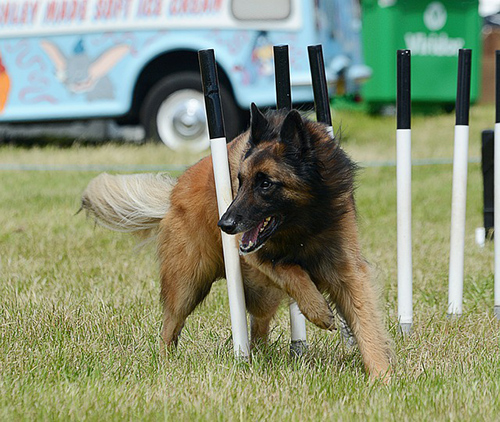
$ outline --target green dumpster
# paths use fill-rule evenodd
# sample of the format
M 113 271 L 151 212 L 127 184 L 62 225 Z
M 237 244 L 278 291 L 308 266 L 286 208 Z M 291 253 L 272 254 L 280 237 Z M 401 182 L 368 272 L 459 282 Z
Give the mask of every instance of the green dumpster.
M 394 104 L 396 99 L 396 49 L 411 49 L 412 105 L 419 106 L 439 105 L 451 109 L 455 102 L 457 82 L 458 48 L 472 48 L 471 102 L 477 100 L 479 92 L 481 48 L 481 22 L 478 11 L 478 0 L 442 0 L 438 1 L 420 0 L 362 0 L 362 34 L 365 63 L 373 69 L 373 76 L 362 86 L 362 97 L 374 112 L 385 105 Z

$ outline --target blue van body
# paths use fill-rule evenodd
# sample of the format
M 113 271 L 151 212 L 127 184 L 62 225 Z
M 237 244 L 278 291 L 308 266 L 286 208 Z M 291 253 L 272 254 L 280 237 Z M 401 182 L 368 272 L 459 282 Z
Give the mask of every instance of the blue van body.
M 179 113 L 159 113 L 163 101 L 179 89 L 187 94 L 199 91 L 193 76 L 198 72 L 197 53 L 200 49 L 214 48 L 219 68 L 219 78 L 225 90 L 225 114 L 231 118 L 230 129 L 239 130 L 244 113 L 252 101 L 261 107 L 275 106 L 275 96 L 272 45 L 288 44 L 290 48 L 292 98 L 295 103 L 312 102 L 311 80 L 307 55 L 307 45 L 322 43 L 328 78 L 332 84 L 341 76 L 348 76 L 350 68 L 358 69 L 358 75 L 351 79 L 359 80 L 369 75 L 361 60 L 359 28 L 344 29 L 340 35 L 337 28 L 349 26 L 335 21 L 346 15 L 350 18 L 357 13 L 354 1 L 277 0 L 273 2 L 256 0 L 0 0 L 0 122 L 29 122 L 115 118 L 122 123 L 141 124 L 145 126 L 147 135 L 165 141 L 155 126 L 162 117 L 192 129 L 200 105 L 187 101 L 188 95 L 169 103 L 170 108 L 179 107 Z M 204 146 L 199 129 L 190 143 L 194 150 Z M 174 130 L 166 133 L 170 137 L 183 135 Z M 346 84 L 356 91 L 357 83 Z M 170 144 L 174 148 L 187 143 Z

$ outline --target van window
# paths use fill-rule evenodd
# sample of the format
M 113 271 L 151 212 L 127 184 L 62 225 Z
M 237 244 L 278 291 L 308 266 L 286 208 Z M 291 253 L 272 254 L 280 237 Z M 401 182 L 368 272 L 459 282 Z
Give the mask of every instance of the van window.
M 236 19 L 245 21 L 250 20 L 282 20 L 288 18 L 291 13 L 291 0 L 233 0 L 232 5 L 232 10 L 233 14 Z

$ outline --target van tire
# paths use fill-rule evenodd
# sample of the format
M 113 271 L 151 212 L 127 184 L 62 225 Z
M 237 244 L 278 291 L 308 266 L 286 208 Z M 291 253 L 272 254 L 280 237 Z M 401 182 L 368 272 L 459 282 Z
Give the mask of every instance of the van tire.
M 206 126 L 206 118 L 204 106 L 204 100 L 200 76 L 198 72 L 183 72 L 170 75 L 161 79 L 150 88 L 142 104 L 140 111 L 140 120 L 145 130 L 146 138 L 158 142 L 162 142 L 172 150 L 193 152 L 194 153 L 202 151 L 209 147 L 209 138 Z M 237 135 L 241 129 L 243 113 L 236 104 L 232 96 L 226 87 L 221 84 L 220 92 L 226 132 L 226 136 L 231 139 Z

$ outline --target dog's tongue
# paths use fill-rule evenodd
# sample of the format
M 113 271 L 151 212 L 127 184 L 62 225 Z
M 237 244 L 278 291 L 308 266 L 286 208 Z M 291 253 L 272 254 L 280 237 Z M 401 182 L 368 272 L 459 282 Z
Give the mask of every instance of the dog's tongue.
M 243 234 L 241 242 L 243 246 L 247 247 L 251 244 L 250 243 L 254 244 L 258 241 L 257 240 L 259 233 L 259 231 L 263 224 L 262 220 L 255 228 L 248 231 Z

